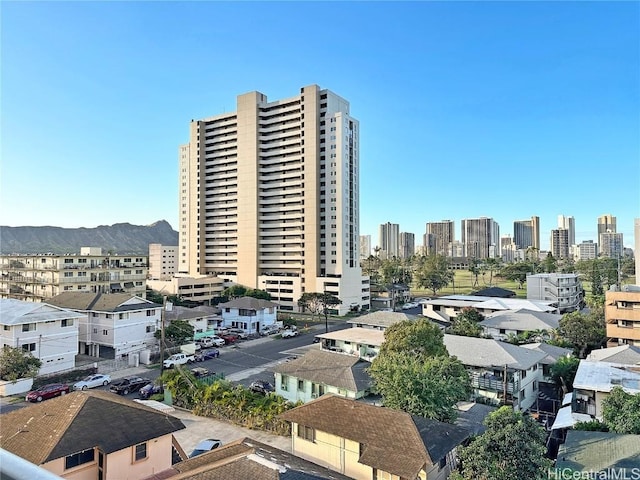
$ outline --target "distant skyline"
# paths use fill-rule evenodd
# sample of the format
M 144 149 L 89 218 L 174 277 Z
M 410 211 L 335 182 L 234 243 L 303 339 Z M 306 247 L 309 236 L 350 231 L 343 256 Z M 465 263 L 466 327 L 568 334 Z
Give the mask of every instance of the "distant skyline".
M 633 246 L 633 219 L 640 216 L 640 3 L 634 2 L 18 2 L 3 2 L 1 21 L 1 116 L 0 225 L 86 227 L 117 223 L 150 224 L 163 218 L 178 229 L 178 146 L 187 142 L 190 120 L 235 110 L 236 95 L 257 89 L 271 100 L 297 95 L 301 86 L 317 84 L 349 100 L 352 115 L 360 121 L 360 235 L 371 235 L 375 247 L 380 223 L 399 223 L 400 231 L 414 233 L 420 246 L 427 222 L 454 219 L 458 240 L 462 218 L 491 217 L 499 223 L 501 235 L 513 232 L 513 221 L 539 216 L 542 249 L 548 248 L 550 230 L 557 227 L 557 215 L 574 216 L 577 242 L 597 239 L 597 216 L 609 213 L 617 217 L 625 246 Z

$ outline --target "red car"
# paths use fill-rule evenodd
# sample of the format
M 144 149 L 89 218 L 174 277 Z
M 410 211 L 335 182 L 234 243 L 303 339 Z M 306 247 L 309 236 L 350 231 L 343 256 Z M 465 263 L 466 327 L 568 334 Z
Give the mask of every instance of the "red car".
M 44 400 L 63 395 L 70 392 L 70 388 L 69 385 L 63 384 L 49 384 L 45 385 L 38 389 L 28 393 L 26 396 L 26 400 L 32 402 L 40 402 Z
M 238 336 L 230 333 L 222 333 L 218 335 L 221 338 L 225 341 L 226 344 L 230 344 L 234 343 L 238 340 Z

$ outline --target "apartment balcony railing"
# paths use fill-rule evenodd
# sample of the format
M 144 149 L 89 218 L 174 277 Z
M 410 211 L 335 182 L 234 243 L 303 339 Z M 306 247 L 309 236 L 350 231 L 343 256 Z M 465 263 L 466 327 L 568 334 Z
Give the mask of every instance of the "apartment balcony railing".
M 502 377 L 489 374 L 470 373 L 472 387 L 476 389 L 501 393 L 505 392 L 505 386 L 508 394 L 513 394 L 519 392 L 519 382 L 507 379 L 506 384 Z

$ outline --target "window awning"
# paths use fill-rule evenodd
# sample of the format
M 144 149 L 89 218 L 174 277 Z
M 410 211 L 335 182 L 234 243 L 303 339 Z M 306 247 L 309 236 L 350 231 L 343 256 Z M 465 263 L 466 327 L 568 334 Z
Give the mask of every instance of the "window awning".
M 125 282 L 124 285 L 125 288 L 132 288 L 134 287 L 134 283 L 132 282 Z
M 110 290 L 123 290 L 122 285 L 119 283 L 111 283 L 110 286 Z

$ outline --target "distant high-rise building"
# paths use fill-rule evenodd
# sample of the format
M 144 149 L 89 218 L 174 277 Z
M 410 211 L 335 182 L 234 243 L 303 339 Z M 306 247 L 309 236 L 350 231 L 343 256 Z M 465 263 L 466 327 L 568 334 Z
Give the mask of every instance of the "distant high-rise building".
M 168 246 L 156 243 L 149 244 L 149 266 L 148 275 L 150 279 L 159 280 L 167 280 L 174 276 L 177 272 L 178 246 Z
M 425 245 L 429 254 L 434 253 L 446 256 L 450 249 L 450 245 L 455 239 L 455 225 L 453 220 L 443 220 L 439 222 L 429 222 L 426 224 Z
M 598 254 L 598 250 L 597 245 L 593 240 L 586 240 L 577 245 L 576 251 L 575 260 L 589 260 L 597 258 Z
M 558 215 L 558 228 L 564 229 L 568 231 L 569 240 L 569 245 L 575 245 L 575 220 L 573 216 Z
M 516 255 L 517 247 L 512 236 L 510 235 L 501 236 L 500 241 L 501 257 L 504 262 L 509 263 L 515 261 Z
M 369 257 L 372 253 L 371 235 L 360 235 L 360 260 L 365 259 Z
M 569 231 L 562 228 L 551 230 L 551 236 L 550 241 L 551 253 L 555 258 L 560 259 L 566 259 L 570 257 Z
M 635 218 L 634 223 L 634 245 L 635 273 L 635 284 L 640 286 L 640 218 Z
M 514 243 L 518 249 L 526 249 L 530 247 L 539 250 L 540 248 L 540 241 L 539 216 L 532 216 L 530 220 L 522 220 L 514 221 Z
M 359 259 L 359 122 L 351 116 L 349 102 L 330 91 L 310 84 L 291 97 L 269 102 L 264 94 L 256 91 L 237 96 L 236 111 L 191 121 L 188 143 L 179 148 L 179 247 L 179 271 L 193 276 L 214 274 L 226 280 L 251 288 L 267 290 L 281 310 L 298 310 L 297 302 L 303 292 L 327 292 L 340 298 L 342 303 L 336 307 L 340 316 L 355 308 L 369 308 L 368 280 L 362 276 Z
M 601 256 L 605 257 L 616 258 L 621 258 L 623 255 L 624 246 L 623 245 L 623 233 L 604 232 L 600 234 L 601 242 L 599 246 L 599 251 Z
M 603 247 L 602 249 L 603 242 L 603 238 L 600 236 L 604 233 L 616 233 L 617 231 L 616 227 L 617 219 L 610 214 L 604 214 L 606 215 L 599 216 L 597 220 L 597 228 L 599 248 L 600 254 L 603 254 Z
M 461 239 L 464 246 L 464 255 L 468 258 L 484 259 L 496 255 L 499 249 L 499 225 L 492 218 L 483 217 L 474 219 L 463 219 L 461 222 Z
M 399 257 L 399 224 L 393 224 L 388 222 L 385 224 L 381 224 L 379 228 L 379 238 L 380 256 L 381 258 L 390 259 L 395 257 Z
M 405 259 L 410 258 L 415 254 L 415 236 L 413 233 L 405 232 L 400 232 L 400 257 Z

